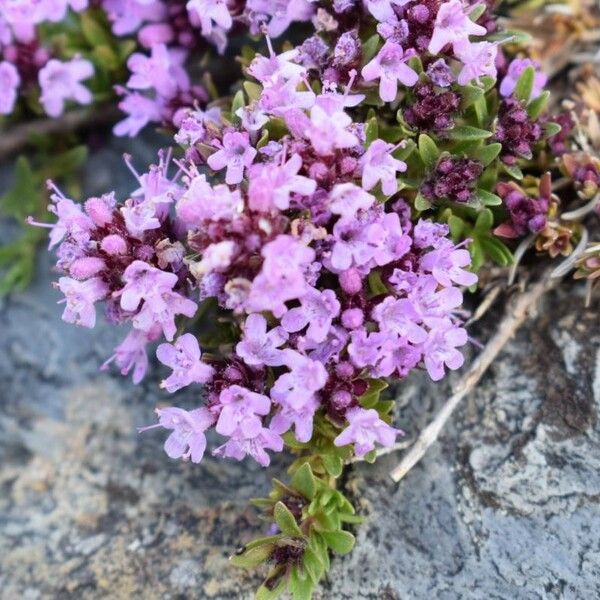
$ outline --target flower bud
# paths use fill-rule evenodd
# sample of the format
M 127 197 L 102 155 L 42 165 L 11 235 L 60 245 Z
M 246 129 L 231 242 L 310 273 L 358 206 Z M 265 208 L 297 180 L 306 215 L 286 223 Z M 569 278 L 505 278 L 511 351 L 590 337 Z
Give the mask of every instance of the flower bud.
M 350 379 L 354 376 L 355 370 L 353 366 L 350 362 L 346 361 L 342 361 L 336 365 L 335 370 L 336 375 L 341 379 Z
M 100 246 L 103 251 L 112 256 L 117 255 L 122 255 L 126 253 L 128 248 L 127 243 L 122 237 L 116 234 L 112 234 L 105 237 L 101 242 Z
M 359 273 L 356 269 L 352 268 L 339 274 L 339 279 L 340 285 L 345 292 L 350 295 L 354 295 L 360 292 L 362 288 L 362 279 Z
M 86 279 L 95 275 L 101 271 L 107 266 L 104 260 L 98 257 L 82 257 L 74 260 L 69 269 L 70 275 L 76 279 Z
M 112 221 L 113 217 L 113 207 L 110 202 L 104 197 L 94 197 L 89 199 L 85 203 L 85 211 L 95 224 L 100 227 L 104 226 Z
M 336 410 L 340 412 L 351 405 L 353 400 L 352 394 L 346 390 L 340 390 L 342 389 L 334 391 L 331 397 L 331 402 Z
M 363 311 L 359 308 L 352 308 L 344 311 L 341 316 L 341 321 L 343 326 L 347 329 L 351 330 L 359 328 L 363 324 L 364 320 L 364 315 Z

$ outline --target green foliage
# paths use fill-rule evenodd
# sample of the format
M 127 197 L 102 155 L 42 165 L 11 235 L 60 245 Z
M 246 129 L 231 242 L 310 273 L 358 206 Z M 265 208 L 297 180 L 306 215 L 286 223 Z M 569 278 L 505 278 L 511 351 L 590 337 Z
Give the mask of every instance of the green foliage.
M 256 593 L 256 599 L 274 599 L 286 590 L 296 600 L 310 600 L 315 588 L 330 567 L 330 553 L 343 554 L 350 552 L 356 542 L 354 536 L 342 527 L 348 523 L 360 523 L 362 519 L 356 515 L 353 507 L 343 493 L 335 488 L 335 479 L 325 474 L 319 475 L 314 473 L 308 461 L 304 460 L 297 463 L 290 468 L 292 475 L 290 483 L 286 484 L 278 480 L 273 480 L 273 488 L 268 498 L 254 499 L 253 503 L 262 509 L 266 518 L 273 520 L 281 533 L 256 539 L 238 550 L 230 559 L 233 565 L 246 568 L 254 568 L 262 564 L 270 567 L 265 580 Z
M 46 183 L 47 178 L 63 181 L 71 191 L 77 192 L 77 186 L 73 176 L 88 155 L 85 147 L 80 146 L 61 152 L 49 146 L 45 148 L 40 148 L 34 158 L 34 162 L 24 156 L 19 156 L 15 162 L 12 185 L 0 198 L 0 215 L 16 222 L 18 232 L 14 239 L 0 247 L 0 297 L 14 291 L 23 291 L 32 280 L 35 270 L 35 260 L 37 247 L 41 241 L 47 238 L 47 230 L 29 225 L 25 221 L 30 216 L 39 221 L 45 221 L 48 215 L 47 206 L 49 199 Z

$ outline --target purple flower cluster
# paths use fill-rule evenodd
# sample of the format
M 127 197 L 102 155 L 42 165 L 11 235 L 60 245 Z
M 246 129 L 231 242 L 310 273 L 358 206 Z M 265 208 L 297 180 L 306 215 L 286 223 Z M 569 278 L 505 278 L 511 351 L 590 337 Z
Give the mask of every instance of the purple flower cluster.
M 0 115 L 8 115 L 12 113 L 20 94 L 28 95 L 33 86 L 39 87 L 39 100 L 46 114 L 52 117 L 57 117 L 63 113 L 67 101 L 86 106 L 92 102 L 92 93 L 82 82 L 91 78 L 94 73 L 93 65 L 88 61 L 78 57 L 63 61 L 53 58 L 50 51 L 39 43 L 37 27 L 46 22 L 57 23 L 65 18 L 69 10 L 80 11 L 87 9 L 88 0 L 20 0 L 0 2 L 0 88 L 2 92 L 0 99 Z
M 496 187 L 496 191 L 503 201 L 504 206 L 508 214 L 508 220 L 497 227 L 494 232 L 501 237 L 512 238 L 519 238 L 531 233 L 538 233 L 543 230 L 547 222 L 547 215 L 550 208 L 550 199 L 549 194 L 534 198 L 529 196 L 517 184 L 500 182 Z
M 428 179 L 422 185 L 421 192 L 424 197 L 432 202 L 445 199 L 458 202 L 468 202 L 472 196 L 474 186 L 483 170 L 482 164 L 476 160 L 459 158 L 451 156 L 444 156 L 438 163 Z
M 376 443 L 390 446 L 399 432 L 385 421 L 385 416 L 361 402 L 371 379 L 406 377 L 413 369 L 422 368 L 436 381 L 464 363 L 460 349 L 468 340 L 460 318 L 461 286 L 475 285 L 468 249 L 449 240 L 448 226 L 423 219 L 412 222 L 410 208 L 399 194 L 398 175 L 408 170 L 398 153 L 404 145 L 368 139 L 364 123 L 353 120 L 352 109 L 364 100 L 367 88 L 377 86 L 382 100 L 395 101 L 399 90 L 416 85 L 419 76 L 407 62 L 416 48 L 428 48 L 433 54 L 445 49 L 448 61 L 477 50 L 483 42 L 465 44 L 468 35 L 483 35 L 485 30 L 468 18 L 468 8 L 457 0 L 440 4 L 367 0 L 365 7 L 378 20 L 385 42 L 358 74 L 362 54 L 353 28 L 307 41 L 300 47 L 276 54 L 267 36 L 268 56 L 257 54 L 247 67 L 247 75 L 254 80 L 233 114 L 213 108 L 180 110 L 176 140 L 187 148 L 176 177 L 167 177 L 168 155 L 138 179 L 140 188 L 121 204 L 111 194 L 87 200 L 83 209 L 57 192 L 52 209 L 59 219 L 51 231 L 51 246 L 58 246 L 58 266 L 65 274 L 57 284 L 66 296 L 65 320 L 93 327 L 97 301 L 104 301 L 108 320 L 131 325 L 130 332 L 109 360 L 139 381 L 148 367 L 147 345 L 164 337 L 156 357 L 172 371 L 161 384 L 169 393 L 195 384 L 203 386 L 206 398 L 202 407 L 188 412 L 174 407 L 158 410 L 159 425 L 172 431 L 164 447 L 170 456 L 200 461 L 206 447 L 205 430 L 212 428 L 225 439 L 212 453 L 237 459 L 250 456 L 263 465 L 269 464 L 269 451 L 281 451 L 285 434 L 301 442 L 310 442 L 319 419 L 327 419 L 336 429 L 335 446 L 352 446 L 359 457 L 372 450 Z M 116 31 L 132 28 L 153 41 L 151 54 L 131 56 L 129 89 L 168 97 L 186 87 L 187 77 L 174 26 L 162 40 L 151 38 L 168 21 L 143 12 L 163 3 L 132 1 L 139 11 L 110 12 Z M 309 3 L 248 1 L 243 8 L 217 0 L 186 3 L 204 36 L 226 32 L 239 20 L 277 36 L 290 22 L 308 20 L 314 8 Z M 478 161 L 442 156 L 422 193 L 467 202 L 482 168 Z M 423 106 L 434 107 L 435 98 L 444 98 L 446 120 L 433 125 L 445 130 L 458 103 L 452 92 L 439 91 L 454 81 L 445 59 L 436 59 L 427 70 L 431 82 L 414 88 Z M 195 320 L 199 303 L 217 307 L 236 340 L 219 345 L 216 354 L 200 348 Z M 333 12 L 350 23 L 364 7 L 336 2 Z M 420 128 L 428 110 L 416 104 L 411 108 Z M 265 138 L 266 124 L 276 123 L 281 133 Z M 323 27 L 337 28 L 320 13 L 316 17 Z M 472 67 L 465 61 L 455 71 Z M 472 79 L 485 74 L 474 69 Z

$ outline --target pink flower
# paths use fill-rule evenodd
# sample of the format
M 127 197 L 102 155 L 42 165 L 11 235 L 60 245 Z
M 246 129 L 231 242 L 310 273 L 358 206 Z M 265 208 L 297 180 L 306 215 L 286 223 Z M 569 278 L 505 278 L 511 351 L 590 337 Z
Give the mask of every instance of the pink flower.
M 136 310 L 143 299 L 147 299 L 158 293 L 162 290 L 172 290 L 178 279 L 175 274 L 163 271 L 154 267 L 140 260 L 136 260 L 130 264 L 124 272 L 123 277 L 125 285 L 118 294 L 121 298 L 120 303 L 122 309 L 129 312 Z
M 441 5 L 438 11 L 435 22 L 433 34 L 428 47 L 429 53 L 434 55 L 439 53 L 447 44 L 453 44 L 460 41 L 467 40 L 470 35 L 475 35 L 479 36 L 486 35 L 487 31 L 484 27 L 473 22 L 464 11 L 465 10 L 461 0 L 450 0 Z
M 164 450 L 169 457 L 174 459 L 179 458 L 190 460 L 194 463 L 198 463 L 202 460 L 206 447 L 206 438 L 204 433 L 214 422 L 214 416 L 205 408 L 199 408 L 188 412 L 175 406 L 162 409 L 155 409 L 159 419 L 159 424 L 138 429 L 140 432 L 159 427 L 172 430 L 164 445 Z
M 390 447 L 395 443 L 396 437 L 401 431 L 392 427 L 380 419 L 376 410 L 372 409 L 366 410 L 358 406 L 347 411 L 346 416 L 349 424 L 347 428 L 335 438 L 334 443 L 337 447 L 354 444 L 355 455 L 360 458 L 375 448 L 375 441 L 385 447 Z
M 148 368 L 148 358 L 146 350 L 147 344 L 157 339 L 161 332 L 159 327 L 149 332 L 145 332 L 134 329 L 131 330 L 122 343 L 116 347 L 113 355 L 102 364 L 101 369 L 105 371 L 113 360 L 120 369 L 122 375 L 125 376 L 133 369 L 133 375 L 132 380 L 134 384 L 140 383 L 144 377 Z
M 310 115 L 310 122 L 306 131 L 306 136 L 310 141 L 313 147 L 318 154 L 323 156 L 332 154 L 335 149 L 342 149 L 351 148 L 359 144 L 358 138 L 347 128 L 353 123 L 351 117 L 346 113 L 342 111 L 337 111 L 330 114 L 318 105 L 312 107 Z
M 175 292 L 164 289 L 158 291 L 152 295 L 146 297 L 141 309 L 133 318 L 133 326 L 137 329 L 144 331 L 149 331 L 158 324 L 162 328 L 164 336 L 168 341 L 172 341 L 177 330 L 175 323 L 175 317 L 178 315 L 184 315 L 190 318 L 194 316 L 198 305 L 193 301 Z
M 340 303 L 337 299 L 334 291 L 329 289 L 321 291 L 308 287 L 307 293 L 300 298 L 300 306 L 290 310 L 281 318 L 281 325 L 287 332 L 297 332 L 308 326 L 306 335 L 313 343 L 319 343 L 325 340 L 332 324 L 333 319 L 339 315 L 340 309 Z
M 285 365 L 292 370 L 280 376 L 275 382 L 271 390 L 271 397 L 281 404 L 287 404 L 295 408 L 301 407 L 314 393 L 323 388 L 327 380 L 327 371 L 321 362 L 312 360 L 301 354 L 291 349 L 285 349 Z
M 208 157 L 207 161 L 209 166 L 216 171 L 226 168 L 226 183 L 229 185 L 234 185 L 241 182 L 243 178 L 244 169 L 249 167 L 252 163 L 257 153 L 256 149 L 250 146 L 248 133 L 232 132 L 224 134 L 222 148 Z
M 463 67 L 458 76 L 457 80 L 460 85 L 466 85 L 475 80 L 478 84 L 480 76 L 496 77 L 497 71 L 495 64 L 497 52 L 497 44 L 486 42 L 471 43 L 467 40 L 461 40 L 454 43 L 454 53 L 457 59 L 463 63 Z
M 288 161 L 280 165 L 273 164 L 257 165 L 251 167 L 249 174 L 248 204 L 251 209 L 261 212 L 269 212 L 275 208 L 282 210 L 289 209 L 290 194 L 311 195 L 316 189 L 316 182 L 298 173 L 302 166 L 302 158 L 297 154 L 293 154 Z
M 336 184 L 330 192 L 328 209 L 334 214 L 338 214 L 345 218 L 353 218 L 358 211 L 363 211 L 368 209 L 376 202 L 376 198 L 360 187 L 352 183 L 343 183 L 341 184 Z
M 183 65 L 187 54 L 181 49 L 169 49 L 163 44 L 157 44 L 152 47 L 150 58 L 140 53 L 135 53 L 130 56 L 127 62 L 127 66 L 131 72 L 127 87 L 138 90 L 155 90 L 160 95 L 166 98 L 171 98 L 180 90 L 187 90 L 190 84 L 188 76 Z
M 381 181 L 381 189 L 385 195 L 392 195 L 396 193 L 398 188 L 396 173 L 406 171 L 407 167 L 406 163 L 393 157 L 391 153 L 394 149 L 393 145 L 389 144 L 382 140 L 378 139 L 371 143 L 364 155 L 361 157 L 360 164 L 362 168 L 362 187 L 368 191 L 374 188 Z
M 470 255 L 468 251 L 464 249 L 456 249 L 451 246 L 433 250 L 422 257 L 420 265 L 423 271 L 430 272 L 441 285 L 448 287 L 452 285 L 452 282 L 466 286 L 470 286 L 477 282 L 478 278 L 476 274 L 465 270 L 462 267 L 470 266 L 471 260 Z
M 96 317 L 95 302 L 106 297 L 109 290 L 108 286 L 101 278 L 97 277 L 92 278 L 85 281 L 79 281 L 66 277 L 61 277 L 58 283 L 58 287 L 65 296 L 65 299 L 59 302 L 67 302 L 62 317 L 64 321 L 90 328 L 95 327 Z
M 157 122 L 161 120 L 161 108 L 156 99 L 149 98 L 138 93 L 127 93 L 119 103 L 119 109 L 128 115 L 127 117 L 114 126 L 113 131 L 116 136 L 124 136 L 135 137 L 149 122 Z
M 192 178 L 183 194 L 178 200 L 176 206 L 177 217 L 190 229 L 199 227 L 204 223 L 210 221 L 231 221 L 242 213 L 245 205 L 238 189 L 231 191 L 227 185 L 217 185 L 213 187 L 206 181 L 206 177 L 203 173 Z
M 518 80 L 524 71 L 530 66 L 535 69 L 534 83 L 531 94 L 532 99 L 538 97 L 541 93 L 547 81 L 547 77 L 544 73 L 540 71 L 540 66 L 537 62 L 527 58 L 521 59 L 516 58 L 511 61 L 506 75 L 502 81 L 499 90 L 501 95 L 506 97 L 512 95 L 515 89 Z
M 13 64 L 3 60 L 0 64 L 0 89 L 2 89 L 2 93 L 0 96 L 0 114 L 10 114 L 12 111 L 16 102 L 18 93 L 18 89 L 21 80 L 18 72 L 16 68 Z
M 303 442 L 307 442 L 312 438 L 314 414 L 319 407 L 319 403 L 315 397 L 311 395 L 300 407 L 295 407 L 285 402 L 281 403 L 281 408 L 273 417 L 270 424 L 270 430 L 278 434 L 282 434 L 286 432 L 293 426 L 295 430 L 295 436 L 298 441 Z
M 88 61 L 77 57 L 65 62 L 61 62 L 53 58 L 39 71 L 39 80 L 41 91 L 40 101 L 47 114 L 52 117 L 57 117 L 63 113 L 65 102 L 71 100 L 83 105 L 90 104 L 93 98 L 89 89 L 83 86 L 80 82 L 93 76 L 94 70 L 92 64 Z
M 416 72 L 404 63 L 409 58 L 404 52 L 403 48 L 398 44 L 387 40 L 379 52 L 368 64 L 363 67 L 361 74 L 365 81 L 370 81 L 379 79 L 379 94 L 382 100 L 386 102 L 391 102 L 395 100 L 397 94 L 398 82 L 409 87 L 414 86 L 418 80 L 418 76 Z
M 372 15 L 380 22 L 386 22 L 392 20 L 396 15 L 393 6 L 402 7 L 412 0 L 365 0 L 367 8 Z
M 188 332 L 178 338 L 174 344 L 163 343 L 158 346 L 156 354 L 159 361 L 174 370 L 169 377 L 161 382 L 161 387 L 172 393 L 193 383 L 206 383 L 211 380 L 214 372 L 213 368 L 200 360 L 201 352 L 196 337 Z
M 208 36 L 212 33 L 215 26 L 220 27 L 225 30 L 231 29 L 232 23 L 232 18 L 225 0 L 189 0 L 186 5 L 187 10 L 195 14 L 199 19 L 201 26 L 202 35 Z
M 308 21 L 311 17 L 314 11 L 314 4 L 309 0 L 248 0 L 246 4 L 247 10 L 259 15 L 266 15 L 271 16 L 268 27 L 268 34 L 272 37 L 277 37 L 283 33 L 289 26 L 292 22 L 301 21 Z
M 271 401 L 268 397 L 249 390 L 238 385 L 233 385 L 222 390 L 219 396 L 220 412 L 216 427 L 216 431 L 222 435 L 231 436 L 241 433 L 243 437 L 253 437 L 261 431 L 262 423 L 259 415 L 263 416 L 268 414 L 271 408 Z
M 156 214 L 156 207 L 153 202 L 143 201 L 139 202 L 129 199 L 120 210 L 125 222 L 126 227 L 129 233 L 134 237 L 141 239 L 146 231 L 160 228 L 161 223 Z
M 282 451 L 283 447 L 283 440 L 280 435 L 266 428 L 262 427 L 261 429 L 251 435 L 244 435 L 242 431 L 237 431 L 226 443 L 213 451 L 213 455 L 228 458 L 233 458 L 239 461 L 246 456 L 250 456 L 260 464 L 265 467 L 270 464 L 270 458 L 266 451 L 268 449 L 278 452 Z
M 306 68 L 292 61 L 297 58 L 299 53 L 298 49 L 294 49 L 281 53 L 278 55 L 273 52 L 269 42 L 270 57 L 267 57 L 257 54 L 247 69 L 250 75 L 262 83 L 270 81 L 275 81 L 279 79 L 299 81 L 302 76 L 306 73 Z
M 266 320 L 262 315 L 255 313 L 250 315 L 246 318 L 242 340 L 236 345 L 236 353 L 248 366 L 279 366 L 284 364 L 285 359 L 283 353 L 279 348 L 287 341 L 288 335 L 282 327 L 276 327 L 267 333 L 267 324 Z
M 262 250 L 262 254 L 265 259 L 260 273 L 254 280 L 246 304 L 246 310 L 253 312 L 271 311 L 277 317 L 281 317 L 287 310 L 286 301 L 299 298 L 306 292 L 307 284 L 303 269 L 314 260 L 315 254 L 314 250 L 306 246 L 296 238 L 288 235 L 279 235 L 276 239 L 265 245 Z
M 443 378 L 444 374 L 444 366 L 452 370 L 456 370 L 462 366 L 464 362 L 464 357 L 456 348 L 467 343 L 468 339 L 466 331 L 463 329 L 454 325 L 451 320 L 447 318 L 438 319 L 434 322 L 430 322 L 432 326 L 427 339 L 423 345 L 424 360 L 426 368 L 432 380 L 437 381 Z
M 387 296 L 383 301 L 376 305 L 372 313 L 374 320 L 378 322 L 381 331 L 396 334 L 412 343 L 416 344 L 424 342 L 427 337 L 427 333 L 419 324 L 421 321 L 419 314 L 415 309 L 411 301 L 405 298 L 397 299 L 391 296 Z

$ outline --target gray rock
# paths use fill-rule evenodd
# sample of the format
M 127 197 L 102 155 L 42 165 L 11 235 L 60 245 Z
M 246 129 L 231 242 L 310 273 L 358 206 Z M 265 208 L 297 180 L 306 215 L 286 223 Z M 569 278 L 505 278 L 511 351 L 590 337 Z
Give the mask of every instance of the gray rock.
M 97 369 L 124 333 L 101 323 L 92 332 L 63 324 L 52 286 L 51 259 L 42 252 L 36 282 L 25 294 L 8 299 L 0 308 L 1 346 L 0 439 L 0 598 L 9 600 L 131 598 L 142 599 L 251 598 L 260 577 L 229 567 L 227 557 L 237 546 L 265 530 L 247 500 L 268 491 L 271 476 L 283 476 L 287 459 L 279 456 L 267 471 L 250 462 L 238 463 L 206 458 L 199 467 L 169 460 L 160 449 L 164 436 L 159 430 L 138 435 L 135 427 L 153 422 L 153 406 L 172 402 L 170 396 L 157 388 L 160 370 L 141 386 Z M 600 597 L 600 433 L 596 415 L 600 397 L 600 361 L 597 311 L 585 311 L 574 285 L 551 295 L 503 353 L 473 395 L 459 408 L 440 440 L 399 486 L 387 478 L 398 457 L 385 456 L 375 465 L 354 465 L 343 485 L 367 521 L 357 529 L 358 545 L 348 557 L 334 559 L 329 578 L 317 597 L 333 599 L 587 599 Z M 448 394 L 448 384 L 434 385 L 418 374 L 399 387 L 397 423 L 413 436 L 431 419 Z M 123 195 L 134 183 L 119 159 L 124 143 L 116 142 L 91 158 L 85 184 L 90 195 L 114 186 Z M 484 341 L 498 315 L 491 314 L 486 328 L 472 332 Z M 153 145 L 136 144 L 136 155 L 150 159 Z M 178 405 L 193 405 L 191 393 L 178 396 Z

